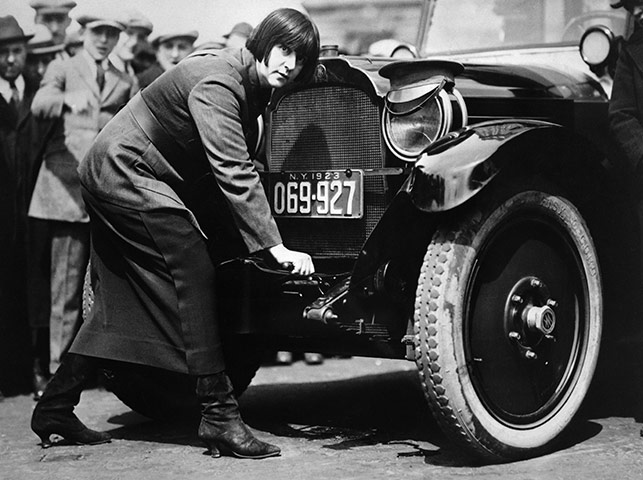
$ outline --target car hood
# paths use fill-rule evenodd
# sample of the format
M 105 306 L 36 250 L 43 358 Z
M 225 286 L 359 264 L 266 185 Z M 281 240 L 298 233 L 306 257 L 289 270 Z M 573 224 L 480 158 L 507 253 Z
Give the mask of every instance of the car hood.
M 489 64 L 464 62 L 465 71 L 456 78 L 456 86 L 464 97 L 505 97 L 538 98 L 590 99 L 606 99 L 605 94 L 598 81 L 587 73 L 537 64 Z M 327 81 L 353 82 L 360 83 L 367 79 L 372 85 L 378 95 L 383 96 L 390 90 L 390 81 L 377 73 L 384 66 L 395 60 L 384 58 L 340 56 L 321 58 Z

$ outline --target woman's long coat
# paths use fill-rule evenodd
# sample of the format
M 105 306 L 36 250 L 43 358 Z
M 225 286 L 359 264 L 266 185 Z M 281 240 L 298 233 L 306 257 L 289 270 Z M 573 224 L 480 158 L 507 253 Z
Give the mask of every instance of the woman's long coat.
M 80 169 L 83 194 L 91 217 L 95 290 L 95 309 L 82 327 L 70 351 L 93 356 L 142 364 L 198 375 L 224 370 L 216 311 L 213 262 L 208 254 L 218 255 L 231 244 L 237 249 L 243 244 L 249 253 L 277 245 L 281 240 L 247 144 L 269 99 L 270 90 L 260 87 L 254 57 L 245 49 L 201 52 L 184 60 L 141 92 L 141 96 L 166 133 L 184 154 L 167 158 L 149 141 L 127 106 L 102 130 Z M 208 252 L 207 237 L 226 240 L 215 244 L 215 252 Z M 205 196 L 222 202 L 216 208 L 204 201 Z

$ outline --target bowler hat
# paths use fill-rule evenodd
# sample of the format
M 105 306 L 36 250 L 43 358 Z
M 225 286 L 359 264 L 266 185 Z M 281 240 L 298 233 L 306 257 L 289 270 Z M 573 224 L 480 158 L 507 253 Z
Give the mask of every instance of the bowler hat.
M 35 36 L 27 42 L 27 50 L 29 55 L 40 55 L 58 52 L 64 49 L 64 45 L 54 43 L 53 37 L 49 29 L 43 25 L 37 24 L 34 27 Z
M 115 28 L 121 31 L 125 30 L 126 26 L 126 21 L 114 15 L 83 14 L 76 19 L 79 24 L 88 29 L 93 29 L 102 26 L 107 26 Z
M 33 34 L 26 36 L 23 30 L 18 23 L 14 16 L 8 15 L 9 16 L 0 17 L 0 44 L 5 44 L 11 42 L 24 40 L 26 42 L 34 36 Z
M 73 8 L 77 5 L 75 1 L 67 0 L 31 0 L 29 5 L 39 13 L 55 13 L 66 14 Z
M 249 37 L 253 29 L 251 25 L 245 22 L 240 22 L 233 26 L 232 30 L 228 33 L 222 36 L 227 39 L 233 34 L 237 34 L 242 36 Z

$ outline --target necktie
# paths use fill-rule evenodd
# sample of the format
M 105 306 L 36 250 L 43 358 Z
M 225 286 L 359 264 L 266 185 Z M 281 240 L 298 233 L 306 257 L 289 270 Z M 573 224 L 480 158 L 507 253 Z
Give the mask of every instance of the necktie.
M 105 71 L 102 65 L 102 61 L 98 61 L 96 62 L 97 70 L 97 74 L 96 78 L 99 89 L 101 91 L 103 90 L 105 82 Z
M 18 116 L 18 112 L 20 101 L 20 95 L 14 81 L 10 81 L 11 97 L 9 104 L 11 112 L 13 116 L 14 122 Z

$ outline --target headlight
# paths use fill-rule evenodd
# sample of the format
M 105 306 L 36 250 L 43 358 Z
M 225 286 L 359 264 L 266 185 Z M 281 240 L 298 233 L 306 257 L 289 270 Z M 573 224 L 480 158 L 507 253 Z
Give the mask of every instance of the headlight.
M 450 131 L 452 127 L 461 128 L 467 124 L 467 110 L 461 95 L 454 89 L 450 93 L 445 90 L 445 81 L 439 83 L 427 84 L 403 90 L 392 91 L 387 95 L 382 123 L 385 141 L 390 150 L 404 161 L 414 161 L 427 147 Z
M 597 67 L 606 65 L 609 58 L 615 54 L 616 44 L 614 35 L 610 29 L 602 25 L 598 25 L 589 28 L 582 36 L 579 47 L 581 56 L 586 63 L 591 67 Z
M 379 73 L 382 77 L 390 79 L 391 89 L 386 95 L 384 111 L 382 117 L 382 126 L 383 136 L 388 147 L 396 156 L 405 161 L 414 161 L 434 142 L 452 129 L 467 126 L 467 109 L 462 97 L 455 88 L 455 77 L 464 71 L 464 66 L 457 62 L 437 59 L 394 61 L 380 68 Z

